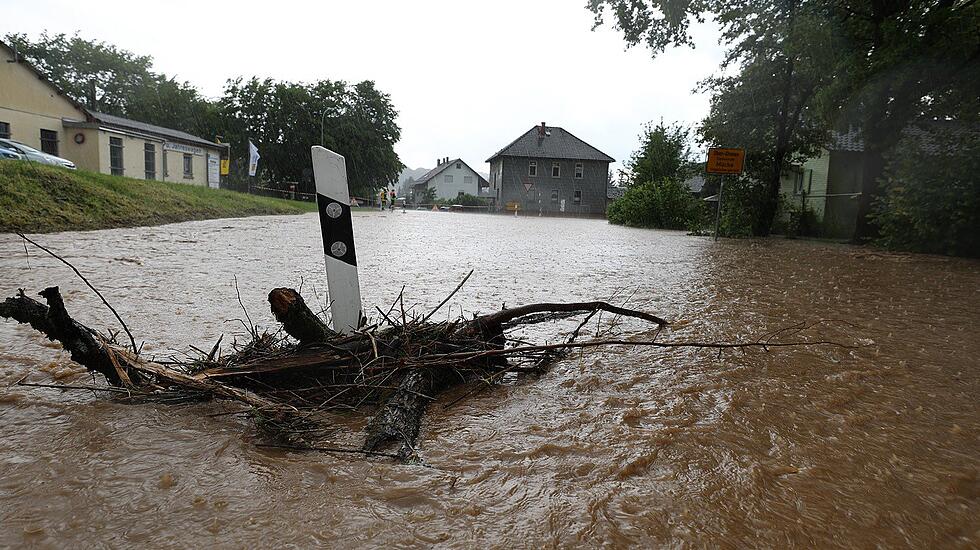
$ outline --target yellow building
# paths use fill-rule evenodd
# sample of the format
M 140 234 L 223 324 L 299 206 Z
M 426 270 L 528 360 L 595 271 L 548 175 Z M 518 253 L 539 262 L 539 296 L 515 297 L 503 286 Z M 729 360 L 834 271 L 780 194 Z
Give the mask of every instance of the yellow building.
M 10 47 L 0 41 L 0 137 L 17 141 L 34 148 L 72 161 L 81 169 L 135 178 L 160 180 L 218 187 L 220 178 L 220 158 L 227 146 L 175 130 L 92 111 L 69 98 L 24 59 L 18 58 Z

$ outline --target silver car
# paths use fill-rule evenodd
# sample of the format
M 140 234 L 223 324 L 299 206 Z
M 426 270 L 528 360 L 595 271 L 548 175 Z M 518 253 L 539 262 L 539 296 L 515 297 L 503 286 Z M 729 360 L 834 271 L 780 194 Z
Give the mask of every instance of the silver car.
M 5 153 L 13 153 L 20 156 L 22 159 L 48 165 L 58 166 L 70 169 L 76 169 L 76 165 L 72 161 L 53 155 L 42 152 L 19 142 L 7 139 L 0 139 L 0 154 Z
M 19 153 L 11 149 L 7 149 L 0 146 L 0 160 L 22 160 L 24 157 Z

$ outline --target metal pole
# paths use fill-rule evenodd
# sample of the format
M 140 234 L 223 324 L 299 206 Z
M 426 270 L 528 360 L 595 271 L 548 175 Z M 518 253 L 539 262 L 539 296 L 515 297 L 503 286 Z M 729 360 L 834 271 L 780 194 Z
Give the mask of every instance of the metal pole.
M 718 237 L 720 222 L 720 217 L 722 205 L 722 196 L 724 184 L 724 175 L 722 175 L 718 195 L 716 215 L 716 219 L 714 235 L 714 240 L 717 241 Z

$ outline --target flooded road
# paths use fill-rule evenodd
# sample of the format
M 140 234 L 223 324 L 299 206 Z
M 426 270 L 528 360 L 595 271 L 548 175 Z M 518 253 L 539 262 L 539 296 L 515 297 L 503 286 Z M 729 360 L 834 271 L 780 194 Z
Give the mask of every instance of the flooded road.
M 128 405 L 82 392 L 11 386 L 27 374 L 29 382 L 89 384 L 92 380 L 59 349 L 28 328 L 0 321 L 0 547 L 352 546 L 543 547 L 595 546 L 700 547 L 976 548 L 980 543 L 980 263 L 968 260 L 883 254 L 845 246 L 793 241 L 712 241 L 675 232 L 626 229 L 595 220 L 563 220 L 420 212 L 354 215 L 364 305 L 388 306 L 406 284 L 406 301 L 423 310 L 437 305 L 471 268 L 475 274 L 451 303 L 454 315 L 537 301 L 609 298 L 677 321 L 669 337 L 705 340 L 744 340 L 800 322 L 837 319 L 806 334 L 861 345 L 857 350 L 829 346 L 742 352 L 629 348 L 575 353 L 542 376 L 477 394 L 447 409 L 452 392 L 432 406 L 419 443 L 428 467 L 257 448 L 255 429 L 226 404 Z M 316 215 L 194 222 L 167 226 L 39 236 L 39 240 L 62 254 L 102 289 L 151 355 L 211 344 L 243 332 L 235 283 L 254 323 L 273 328 L 265 296 L 275 286 L 299 286 L 310 301 L 323 298 L 322 252 Z M 60 284 L 71 312 L 90 327 L 112 328 L 111 315 L 65 266 L 24 248 L 16 237 L 0 234 L 0 295 Z M 650 327 L 627 323 L 621 329 L 637 334 Z

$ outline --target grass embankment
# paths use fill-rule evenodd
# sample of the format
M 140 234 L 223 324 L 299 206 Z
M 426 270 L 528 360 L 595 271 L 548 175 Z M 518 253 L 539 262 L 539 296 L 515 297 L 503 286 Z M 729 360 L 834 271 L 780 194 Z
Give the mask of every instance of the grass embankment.
M 143 180 L 82 171 L 75 171 L 17 161 L 0 161 L 0 232 L 19 231 L 33 233 L 155 225 L 192 220 L 278 214 L 296 214 L 315 211 L 316 204 L 263 197 L 187 184 Z

